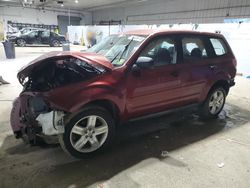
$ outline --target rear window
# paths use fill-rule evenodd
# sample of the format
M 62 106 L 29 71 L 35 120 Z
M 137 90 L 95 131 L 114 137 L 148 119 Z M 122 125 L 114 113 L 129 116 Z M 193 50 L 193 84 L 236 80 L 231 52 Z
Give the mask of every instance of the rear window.
M 215 53 L 217 56 L 221 56 L 227 53 L 227 49 L 225 44 L 223 40 L 221 39 L 214 38 L 210 38 L 210 40 L 214 49 Z

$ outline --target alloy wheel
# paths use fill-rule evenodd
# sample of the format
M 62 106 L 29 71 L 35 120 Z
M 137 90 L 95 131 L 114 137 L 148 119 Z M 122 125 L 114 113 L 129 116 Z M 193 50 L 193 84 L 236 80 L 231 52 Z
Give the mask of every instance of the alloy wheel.
M 54 41 L 53 44 L 54 47 L 59 47 L 60 46 L 60 42 L 58 41 Z
M 19 39 L 17 42 L 20 47 L 24 47 L 26 43 L 23 39 Z
M 216 90 L 211 96 L 209 102 L 209 109 L 210 113 L 214 115 L 215 114 L 216 114 L 220 111 L 223 106 L 225 99 L 225 97 L 222 91 L 218 90 Z
M 82 153 L 89 153 L 94 151 L 101 147 L 103 145 L 107 138 L 109 129 L 107 123 L 104 119 L 100 117 L 95 115 L 90 115 L 92 116 L 88 116 L 81 119 L 75 124 L 71 130 L 70 135 L 70 142 L 73 148 L 78 151 Z

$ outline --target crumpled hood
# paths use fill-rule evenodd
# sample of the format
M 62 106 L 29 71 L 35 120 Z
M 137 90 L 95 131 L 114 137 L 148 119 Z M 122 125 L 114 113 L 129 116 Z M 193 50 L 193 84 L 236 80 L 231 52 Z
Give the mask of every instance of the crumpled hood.
M 22 36 L 21 35 L 18 31 L 17 33 L 13 33 L 7 36 L 7 38 L 14 38 Z
M 104 56 L 99 54 L 86 52 L 66 52 L 60 51 L 62 52 L 50 52 L 43 55 L 30 62 L 30 63 L 23 67 L 21 69 L 18 73 L 17 76 L 19 80 L 19 81 L 25 79 L 32 71 L 34 67 L 36 67 L 44 62 L 43 60 L 53 58 L 66 56 L 70 56 L 75 57 L 84 61 L 90 64 L 100 66 L 100 65 L 106 68 L 106 69 L 111 70 L 114 68 L 111 62 Z

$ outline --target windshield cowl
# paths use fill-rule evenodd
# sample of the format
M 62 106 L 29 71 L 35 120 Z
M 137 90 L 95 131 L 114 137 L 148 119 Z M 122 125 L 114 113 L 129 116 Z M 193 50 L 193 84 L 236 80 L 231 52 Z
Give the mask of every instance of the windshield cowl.
M 107 59 L 104 55 L 93 52 L 83 52 L 78 54 L 75 56 L 83 60 L 87 60 L 88 62 L 88 63 L 98 66 L 103 66 L 109 70 L 112 70 L 114 67 L 109 59 Z

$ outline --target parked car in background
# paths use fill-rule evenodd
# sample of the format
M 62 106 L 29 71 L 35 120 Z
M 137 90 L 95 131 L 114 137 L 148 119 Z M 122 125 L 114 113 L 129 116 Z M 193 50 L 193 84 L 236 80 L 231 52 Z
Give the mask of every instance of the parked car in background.
M 17 32 L 7 34 L 7 39 L 8 39 L 14 36 L 17 37 L 15 36 L 19 36 L 31 31 L 41 30 L 45 30 L 46 29 L 41 29 L 29 27 L 25 28 L 23 28 Z
M 46 30 L 35 30 L 26 33 L 15 36 L 16 35 L 9 36 L 8 40 L 13 42 L 22 47 L 26 46 L 28 44 L 47 44 L 53 47 L 57 47 L 61 45 L 62 43 L 66 41 L 64 36 L 57 34 L 57 33 Z
M 141 118 L 147 118 L 157 115 L 180 112 L 183 114 L 187 108 L 197 112 L 203 119 L 216 118 L 223 108 L 230 87 L 234 85 L 234 78 L 236 74 L 236 59 L 229 45 L 223 36 L 219 34 L 188 31 L 165 31 L 137 30 L 110 37 L 110 41 L 105 41 L 90 49 L 91 52 L 55 52 L 49 53 L 35 60 L 21 70 L 18 74 L 18 79 L 23 86 L 23 90 L 13 104 L 11 115 L 11 125 L 16 138 L 22 138 L 30 143 L 36 143 L 37 137 L 57 137 L 63 149 L 74 157 L 83 158 L 101 151 L 110 145 L 113 141 L 117 125 L 127 121 L 135 120 Z M 105 49 L 101 50 L 98 45 Z

